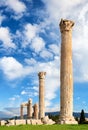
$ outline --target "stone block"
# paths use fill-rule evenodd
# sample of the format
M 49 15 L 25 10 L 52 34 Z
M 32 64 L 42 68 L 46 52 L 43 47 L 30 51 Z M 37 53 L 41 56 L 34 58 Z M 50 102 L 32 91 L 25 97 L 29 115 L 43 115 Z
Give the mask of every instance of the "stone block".
M 15 125 L 15 120 L 8 120 L 8 125 Z
M 55 120 L 54 122 L 52 119 L 48 119 L 50 120 L 46 123 L 50 125 L 55 124 Z
M 1 127 L 2 126 L 6 125 L 7 121 L 3 120 L 1 120 L 0 123 Z
M 50 120 L 48 116 L 45 116 L 42 120 L 43 124 L 49 124 L 47 125 L 51 124 L 49 125 L 54 124 L 56 123 L 51 119 Z
M 31 120 L 29 119 L 27 119 L 27 124 L 31 124 Z
M 31 123 L 32 125 L 36 125 L 37 124 L 37 120 L 33 119 L 32 118 Z
M 18 120 L 16 120 L 16 125 L 25 125 L 26 124 L 26 120 L 22 119 Z
M 42 119 L 43 124 L 47 124 L 48 120 L 49 122 L 49 118 L 50 117 L 46 116 L 43 118 Z
M 38 125 L 42 125 L 43 124 L 41 120 L 36 120 L 36 122 Z

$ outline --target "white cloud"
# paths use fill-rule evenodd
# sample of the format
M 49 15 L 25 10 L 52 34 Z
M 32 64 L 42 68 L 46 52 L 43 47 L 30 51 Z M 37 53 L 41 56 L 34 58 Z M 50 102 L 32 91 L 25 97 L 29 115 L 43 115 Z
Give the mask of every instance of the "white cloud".
M 38 96 L 38 92 L 34 91 L 30 90 L 32 91 L 25 90 L 24 89 L 21 93 L 22 96 L 26 96 L 25 95 L 29 97 L 33 97 L 32 98 L 35 96 Z
M 55 29 L 59 26 L 58 25 L 60 19 L 63 18 L 73 19 L 74 22 L 75 20 L 75 24 L 73 28 L 73 52 L 74 72 L 74 77 L 75 81 L 80 82 L 84 82 L 84 81 L 88 82 L 88 43 L 88 7 L 87 0 L 81 1 L 83 0 L 67 0 L 62 0 L 58 2 L 58 0 L 50 0 L 52 1 L 46 0 L 42 0 L 46 5 L 46 13 L 47 11 L 49 17 L 44 19 L 44 21 L 39 24 L 39 26 L 35 24 L 34 25 L 30 24 L 27 24 L 24 29 L 23 36 L 24 41 L 23 46 L 24 47 L 32 47 L 30 48 L 34 50 L 34 52 L 39 53 L 40 51 L 40 56 L 45 57 L 52 57 L 52 53 L 55 55 L 59 55 L 59 47 L 58 45 L 54 44 L 48 46 L 49 50 L 48 52 L 46 47 L 45 49 L 45 42 L 40 36 L 39 38 L 39 33 L 41 32 L 45 34 L 46 33 L 45 29 L 49 30 L 50 28 L 51 30 L 51 23 L 53 23 L 54 29 L 55 33 L 57 33 Z M 59 91 L 58 89 L 60 82 L 60 74 L 59 76 L 60 69 L 59 60 L 60 62 L 59 56 L 58 57 L 54 57 L 54 61 L 49 61 L 46 63 L 38 62 L 34 59 L 33 58 L 29 59 L 24 59 L 28 66 L 24 66 L 15 59 L 10 57 L 5 57 L 1 59 L 0 60 L 0 66 L 4 73 L 9 79 L 13 79 L 28 75 L 32 72 L 37 74 L 40 71 L 45 71 L 47 72 L 45 82 L 46 82 L 45 89 L 46 95 L 45 93 L 46 103 L 46 110 L 51 111 L 55 110 L 54 111 L 58 110 L 59 104 L 51 109 L 49 106 L 52 106 L 52 100 L 56 98 L 56 92 Z M 16 10 L 16 7 L 13 7 L 11 0 L 7 0 L 9 1 L 8 5 L 12 10 L 13 8 L 14 12 L 18 14 L 25 11 L 25 6 L 24 9 L 20 8 Z M 23 96 L 30 94 L 33 98 L 33 96 L 38 94 L 37 88 L 34 88 L 34 92 L 29 94 L 27 90 L 23 90 L 21 93 L 22 97 Z M 10 41 L 11 45 L 7 44 L 4 40 L 4 36 L 2 40 L 4 44 L 2 45 L 7 47 L 9 46 L 13 48 L 14 48 L 13 43 L 10 35 L 10 40 L 6 40 L 6 41 Z M 50 36 L 51 36 L 56 40 L 55 43 L 59 42 L 56 35 L 54 33 L 50 32 Z M 11 100 L 15 100 L 15 97 L 12 97 Z M 38 81 L 33 81 L 37 83 L 35 84 L 38 85 Z M 19 7 L 19 3 L 17 7 L 18 8 Z M 77 13 L 74 13 L 74 9 L 75 11 Z M 59 32 L 59 27 L 57 31 Z M 58 34 L 58 37 L 60 34 L 58 32 Z M 76 99 L 79 100 L 79 99 L 80 98 Z
M 21 95 L 23 96 L 27 95 L 25 96 L 31 97 L 38 96 L 39 92 L 37 91 L 39 91 L 39 87 L 34 86 L 32 87 L 24 87 L 24 90 L 21 91 Z
M 13 95 L 13 96 L 9 98 L 9 104 L 8 102 L 6 106 L 11 107 L 13 107 L 13 109 L 16 103 L 16 107 L 19 107 L 21 103 L 22 100 L 20 96 L 18 95 Z
M 36 53 L 40 52 L 43 48 L 44 50 L 45 44 L 44 40 L 40 37 L 35 37 L 32 41 L 31 45 L 30 46 Z
M 20 103 L 21 104 L 23 99 L 22 99 L 21 95 L 14 95 L 8 99 L 8 103 L 6 103 L 7 109 L 9 108 L 20 107 Z
M 1 65 L 0 65 L 5 74 L 8 78 L 13 79 L 17 77 L 20 77 L 22 73 L 23 67 L 22 65 L 13 58 L 11 57 L 5 57 L 0 60 Z M 8 63 L 7 65 L 5 64 Z
M 49 44 L 50 51 L 54 53 L 55 55 L 59 55 L 60 53 L 60 47 L 59 46 L 55 44 L 51 44 L 50 46 Z
M 76 54 L 76 55 L 73 56 L 76 56 L 76 58 L 74 59 L 74 77 L 76 82 L 77 81 L 77 82 L 88 82 L 88 69 L 87 69 L 87 66 L 88 66 L 88 61 L 84 59 L 87 59 L 88 56 L 88 54 L 85 54 L 85 53 L 78 53 L 79 55 Z M 79 57 L 79 56 L 81 56 Z M 80 57 L 82 57 L 80 58 Z
M 52 99 L 54 99 L 58 96 L 56 94 L 57 90 L 60 91 L 58 89 L 60 85 L 60 79 L 59 81 L 60 77 L 59 62 L 59 57 L 54 57 L 54 60 L 46 63 L 37 62 L 39 63 L 37 63 L 35 68 L 33 69 L 35 69 L 35 73 L 41 72 L 42 71 L 46 72 L 45 81 L 45 98 L 46 102 L 45 100 L 46 104 L 46 107 L 50 105 L 52 105 Z
M 45 95 L 46 109 L 49 109 L 50 106 L 52 106 L 52 100 L 56 98 L 57 97 L 56 93 L 59 87 L 59 68 L 58 70 L 59 66 L 59 57 L 54 57 L 54 60 L 50 62 L 46 63 L 37 62 L 36 60 L 32 59 L 32 61 L 36 61 L 36 62 L 35 66 L 32 66 L 31 70 L 36 74 L 38 74 L 38 72 L 43 71 L 47 72 L 45 80 Z M 26 72 L 25 71 L 26 65 L 25 67 L 21 64 L 15 59 L 12 57 L 4 57 L 0 59 L 0 67 L 3 71 L 6 76 L 11 80 L 18 78 L 20 78 L 24 74 L 25 76 L 30 73 L 28 72 L 29 70 Z M 33 80 L 37 80 L 36 85 L 36 86 L 32 87 L 32 90 L 30 91 L 27 90 L 29 89 L 25 89 L 21 91 L 21 95 L 22 97 L 28 95 L 31 97 L 38 96 L 38 87 L 36 87 L 39 85 L 38 76 L 35 78 L 37 79 L 33 78 L 35 79 Z M 9 99 L 10 101 L 8 106 L 13 107 L 17 102 L 18 106 L 19 106 L 19 105 L 22 101 L 21 96 L 20 98 L 16 96 L 14 96 Z M 26 67 L 30 68 L 31 62 L 28 63 L 29 67 L 28 66 Z M 8 63 L 7 65 L 6 67 L 6 63 Z M 28 61 L 27 58 L 26 61 Z M 48 92 L 48 96 L 47 94 Z
M 7 112 L 7 116 L 9 117 L 10 116 L 8 114 L 12 115 L 10 117 L 17 116 L 21 115 L 20 114 L 20 107 L 9 107 L 7 108 L 3 108 L 6 110 L 3 112 Z
M 19 99 L 21 97 L 18 95 L 14 95 L 13 97 L 9 98 L 10 101 L 14 101 Z
M 22 47 L 25 47 L 23 48 L 27 47 L 31 48 L 35 53 L 39 53 L 43 48 L 44 50 L 45 44 L 45 42 L 42 37 L 39 36 L 40 30 L 41 27 L 36 24 L 33 25 L 29 23 L 25 25 L 23 33 L 23 42 Z
M 18 35 L 16 36 L 23 38 L 21 39 L 22 41 L 22 47 L 24 48 L 28 48 L 32 49 L 33 52 L 34 50 L 34 54 L 38 53 L 43 50 L 45 49 L 45 44 L 46 44 L 43 38 L 38 35 L 42 32 L 41 31 L 42 25 L 33 24 L 33 25 L 30 23 L 29 23 L 25 25 L 24 28 L 23 32 L 21 32 L 17 30 L 16 34 Z
M 26 11 L 26 7 L 24 3 L 18 0 L 9 0 L 5 1 L 7 6 L 15 12 L 16 14 L 20 14 Z
M 0 16 L 0 26 L 4 20 L 5 19 L 7 18 L 3 15 L 1 13 Z
M 30 86 L 27 90 L 25 86 L 21 93 L 21 95 L 25 96 L 25 95 L 29 96 L 28 95 L 31 97 L 38 96 L 39 86 L 38 88 L 39 84 L 38 76 L 37 74 L 42 71 L 46 72 L 45 81 L 45 96 L 46 108 L 50 106 L 51 104 L 52 106 L 52 100 L 56 98 L 57 97 L 56 93 L 60 85 L 60 81 L 59 78 L 60 80 L 60 75 L 59 64 L 60 64 L 59 60 L 60 60 L 58 56 L 55 56 L 53 61 L 50 61 L 49 63 L 49 61 L 46 63 L 37 62 L 36 60 L 32 58 L 33 59 L 29 58 L 31 59 L 25 59 L 25 60 L 28 64 L 30 67 L 32 64 L 33 70 L 32 72 L 35 74 L 32 74 L 36 76 L 32 77 L 33 79 L 33 84 L 35 84 L 35 86 L 34 86 L 30 88 Z M 34 65 L 31 63 L 35 63 Z M 59 99 L 59 94 L 58 97 Z M 34 62 L 31 62 L 32 61 Z
M 9 98 L 9 100 L 14 101 L 17 99 L 14 97 L 11 98 Z
M 38 32 L 37 33 L 38 30 L 37 25 L 33 25 L 29 23 L 30 24 L 25 25 L 23 35 L 24 33 L 24 38 L 23 36 L 24 40 L 23 47 L 26 47 L 28 44 L 29 46 L 29 44 L 36 36 Z M 25 41 L 26 41 L 26 42 L 25 43 Z
M 4 73 L 8 79 L 13 80 L 17 78 L 20 78 L 30 74 L 31 73 L 33 68 L 29 67 L 31 68 L 27 67 L 25 67 L 15 59 L 12 57 L 4 57 L 0 59 L 0 66 Z
M 76 23 L 74 27 L 75 28 L 73 36 L 73 57 L 74 69 L 74 73 L 75 81 L 80 82 L 88 82 L 88 70 L 87 72 L 88 61 L 86 60 L 88 56 L 88 35 L 87 37 L 88 31 L 88 19 L 87 21 L 88 4 L 85 5 L 87 6 L 83 5 L 81 8 L 81 10 L 78 17 L 76 21 Z
M 80 97 L 77 97 L 76 100 L 80 100 Z
M 6 111 L 0 111 L 0 118 L 8 118 L 9 116 L 9 118 L 14 116 L 14 113 Z
M 35 87 L 32 87 L 33 90 L 37 92 L 39 91 L 39 87 L 33 86 Z
M 57 34 L 57 27 L 59 23 L 61 18 L 74 20 L 75 24 L 73 28 L 73 36 L 72 34 L 73 42 L 73 59 L 74 67 L 73 65 L 74 73 L 74 81 L 77 82 L 88 82 L 88 70 L 87 72 L 88 61 L 86 60 L 88 56 L 88 24 L 88 5 L 87 0 L 81 1 L 83 0 L 71 0 L 73 1 L 68 0 L 68 2 L 65 1 L 67 0 L 63 0 L 58 2 L 58 0 L 51 0 L 51 2 L 50 2 L 47 0 L 41 0 L 45 3 L 46 7 L 46 10 L 48 14 L 48 17 L 46 21 L 48 20 L 49 24 L 48 26 L 50 26 L 50 23 L 53 23 L 54 28 L 55 26 L 55 31 Z M 56 52 L 55 55 L 59 54 L 58 53 L 58 47 L 55 47 L 55 43 L 53 46 L 51 44 L 49 47 L 52 53 Z M 74 9 L 77 12 L 75 13 L 74 14 Z M 60 33 L 59 33 L 58 34 L 58 38 L 60 35 Z M 58 44 L 58 39 L 56 39 L 56 40 Z M 59 32 L 59 28 L 58 27 L 58 33 Z M 53 35 L 52 32 L 51 35 Z
M 84 4 L 86 0 L 82 1 L 83 0 L 71 0 L 73 1 L 68 0 L 68 3 L 67 0 L 62 0 L 58 2 L 58 0 L 51 0 L 51 2 L 50 2 L 47 0 L 41 0 L 45 3 L 47 11 L 49 14 L 50 18 L 54 20 L 54 22 L 62 17 L 64 18 L 72 16 L 73 18 L 72 13 L 73 10 L 74 12 L 74 8 L 77 6 Z M 78 9 L 76 9 L 76 10 L 78 14 Z
M 46 107 L 45 111 L 48 112 L 56 112 L 60 110 L 60 108 L 59 104 L 60 103 L 56 104 L 51 107 Z M 50 105 L 49 104 L 49 106 L 50 106 Z
M 24 89 L 21 93 L 21 95 L 23 95 L 27 94 L 27 93 Z
M 34 65 L 38 62 L 34 59 L 32 58 L 28 59 L 25 59 L 25 62 L 30 65 Z
M 27 10 L 25 3 L 19 0 L 3 0 L 3 1 L 0 1 L 0 7 L 7 7 L 5 8 L 6 11 L 10 11 L 13 13 L 12 15 L 10 15 L 13 18 L 17 20 L 23 16 L 24 13 L 26 13 Z M 29 1 L 31 3 L 31 1 Z M 14 15 L 13 15 L 14 14 Z
M 53 58 L 53 54 L 48 50 L 46 50 L 44 49 L 40 54 L 41 57 L 44 58 Z
M 16 47 L 17 46 L 13 43 L 12 36 L 8 28 L 0 27 L 0 41 L 2 41 L 2 46 L 5 48 L 11 48 L 15 49 Z
M 38 96 L 39 95 L 38 92 L 34 92 L 34 96 Z

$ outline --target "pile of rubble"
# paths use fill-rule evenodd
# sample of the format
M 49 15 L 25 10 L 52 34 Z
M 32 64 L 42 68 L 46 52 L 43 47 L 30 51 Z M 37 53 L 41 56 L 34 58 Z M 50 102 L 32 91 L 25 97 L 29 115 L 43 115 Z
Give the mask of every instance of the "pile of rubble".
M 47 124 L 51 125 L 56 123 L 52 120 L 47 117 L 49 116 L 45 116 L 44 118 L 40 120 L 41 119 L 24 119 L 10 120 L 6 120 L 8 121 L 2 120 L 0 121 L 0 125 L 2 126 L 6 125 L 5 126 L 20 125 L 27 125 L 25 124 L 34 125 L 40 125 Z

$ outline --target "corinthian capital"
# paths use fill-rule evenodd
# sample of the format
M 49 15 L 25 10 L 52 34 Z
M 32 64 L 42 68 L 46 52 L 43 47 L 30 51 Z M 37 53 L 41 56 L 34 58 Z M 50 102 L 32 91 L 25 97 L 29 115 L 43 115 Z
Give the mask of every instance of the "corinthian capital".
M 41 79 L 45 78 L 46 72 L 39 72 L 38 75 L 40 79 Z
M 65 20 L 61 19 L 61 21 L 59 25 L 60 27 L 60 31 L 62 32 L 67 31 L 71 31 L 73 26 L 74 26 L 74 22 L 73 21 L 64 19 Z

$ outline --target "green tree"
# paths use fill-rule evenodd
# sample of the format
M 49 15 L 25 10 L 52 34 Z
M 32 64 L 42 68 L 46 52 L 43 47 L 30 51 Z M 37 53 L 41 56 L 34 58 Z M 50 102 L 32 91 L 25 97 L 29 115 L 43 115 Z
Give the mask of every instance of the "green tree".
M 54 115 L 50 114 L 48 115 L 49 119 L 51 119 L 57 123 L 59 119 L 59 115 Z
M 85 114 L 83 108 L 80 115 L 79 125 L 80 124 L 84 124 L 85 122 Z

